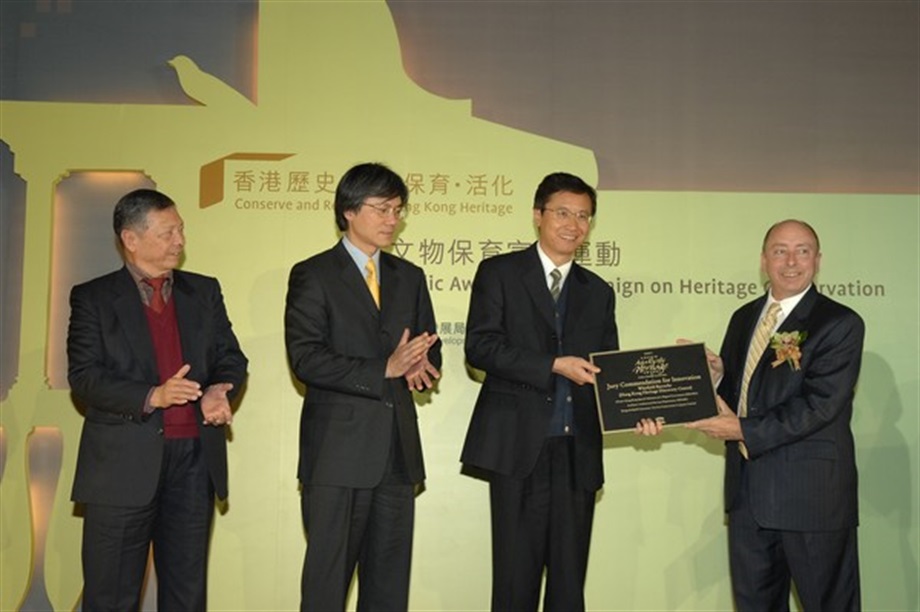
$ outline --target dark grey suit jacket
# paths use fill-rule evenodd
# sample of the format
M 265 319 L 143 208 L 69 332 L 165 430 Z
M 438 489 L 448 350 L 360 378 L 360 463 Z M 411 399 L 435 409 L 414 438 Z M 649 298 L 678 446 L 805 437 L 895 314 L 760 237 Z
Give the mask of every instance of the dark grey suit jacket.
M 750 459 L 744 467 L 750 483 L 752 512 L 759 525 L 766 528 L 799 531 L 815 531 L 850 528 L 857 525 L 857 474 L 850 421 L 852 416 L 854 391 L 860 369 L 865 324 L 855 311 L 820 294 L 812 287 L 783 322 L 777 331 L 806 331 L 807 337 L 801 345 L 801 369 L 797 371 L 785 362 L 773 367 L 776 352 L 768 346 L 751 379 L 748 394 L 748 415 L 741 423 Z M 766 295 L 737 309 L 731 320 L 721 350 L 725 373 L 718 392 L 731 407 L 737 406 L 747 349 L 765 301 Z M 730 512 L 738 503 L 743 458 L 739 452 L 737 442 L 728 442 L 726 450 L 725 509 Z
M 536 248 L 536 244 L 523 251 L 497 256 L 481 262 L 474 279 L 466 328 L 465 352 L 469 364 L 487 373 L 473 412 L 461 458 L 463 464 L 523 479 L 531 473 L 547 435 L 554 402 L 554 379 L 552 368 L 558 340 L 554 319 L 554 307 Z M 563 329 L 563 354 L 588 358 L 588 353 L 618 349 L 614 292 L 608 284 L 591 272 L 574 263 L 566 281 L 567 311 Z M 576 482 L 586 490 L 598 490 L 603 484 L 602 441 L 593 385 L 572 384 L 574 410 Z
M 381 251 L 379 273 L 381 308 L 378 312 L 362 275 L 341 242 L 331 249 L 295 265 L 290 273 L 285 313 L 285 338 L 290 366 L 296 378 L 308 387 L 301 416 L 298 476 L 303 484 L 369 488 L 381 482 L 387 462 L 395 417 L 408 476 L 413 483 L 423 482 L 425 475 L 415 404 L 404 378 L 385 379 L 386 363 L 407 327 L 413 337 L 423 332 L 436 333 L 436 321 L 422 268 Z M 428 359 L 437 369 L 441 366 L 440 341 L 429 349 Z
M 143 409 L 149 390 L 160 383 L 154 349 L 138 288 L 126 267 L 72 288 L 70 297 L 71 313 L 67 344 L 68 358 L 68 379 L 74 396 L 85 412 L 72 496 L 73 501 L 133 507 L 146 504 L 152 499 L 159 480 L 164 439 L 162 410 L 144 416 Z M 210 384 L 228 382 L 234 385 L 231 396 L 240 390 L 246 376 L 247 361 L 231 328 L 218 281 L 213 278 L 175 270 L 172 295 L 175 305 L 184 362 L 192 366 L 186 378 L 199 382 L 204 390 Z M 196 402 L 200 437 L 211 479 L 218 497 L 226 498 L 228 493 L 225 427 L 203 426 L 200 405 Z

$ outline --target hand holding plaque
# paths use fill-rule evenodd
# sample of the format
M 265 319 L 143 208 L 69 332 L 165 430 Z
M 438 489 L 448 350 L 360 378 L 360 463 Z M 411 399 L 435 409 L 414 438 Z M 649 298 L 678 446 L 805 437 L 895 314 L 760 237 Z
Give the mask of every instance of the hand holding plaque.
M 592 353 L 589 360 L 602 370 L 596 374 L 595 390 L 602 431 L 608 433 L 625 430 L 633 430 L 637 422 L 644 418 L 656 419 L 665 426 L 689 422 L 714 416 L 718 413 L 705 349 L 702 342 L 639 350 Z

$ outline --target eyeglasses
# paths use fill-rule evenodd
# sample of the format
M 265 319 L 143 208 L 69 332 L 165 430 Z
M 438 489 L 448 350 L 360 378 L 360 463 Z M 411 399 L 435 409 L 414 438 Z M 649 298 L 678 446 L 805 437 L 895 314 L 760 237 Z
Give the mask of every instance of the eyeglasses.
M 577 223 L 586 225 L 590 224 L 593 217 L 590 213 L 583 211 L 573 212 L 565 208 L 544 208 L 543 211 L 553 213 L 557 221 L 565 223 L 573 219 L 575 219 Z
M 388 206 L 379 204 L 365 203 L 362 205 L 373 209 L 380 217 L 389 217 L 391 216 L 397 219 L 404 219 L 408 212 L 406 207 L 402 205 L 396 206 Z

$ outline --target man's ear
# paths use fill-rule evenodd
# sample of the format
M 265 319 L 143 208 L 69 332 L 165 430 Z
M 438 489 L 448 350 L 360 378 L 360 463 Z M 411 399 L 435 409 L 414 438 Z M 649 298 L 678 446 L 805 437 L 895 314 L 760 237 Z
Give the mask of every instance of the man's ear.
M 130 229 L 123 229 L 120 235 L 122 244 L 125 251 L 133 253 L 137 247 L 138 237 L 137 233 Z

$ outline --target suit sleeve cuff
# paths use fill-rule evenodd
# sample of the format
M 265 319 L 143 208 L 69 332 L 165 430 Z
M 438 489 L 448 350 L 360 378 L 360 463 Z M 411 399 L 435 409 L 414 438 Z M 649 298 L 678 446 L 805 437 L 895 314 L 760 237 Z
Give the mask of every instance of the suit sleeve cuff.
M 153 393 L 157 387 L 151 387 L 145 399 L 145 401 L 141 411 L 141 418 L 145 420 L 152 414 L 156 411 L 156 407 L 153 406 L 151 402 Z

